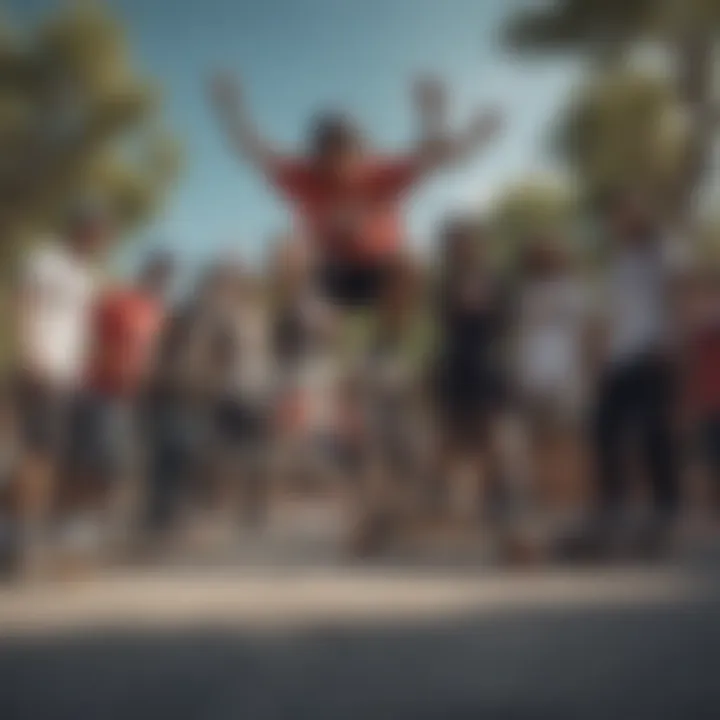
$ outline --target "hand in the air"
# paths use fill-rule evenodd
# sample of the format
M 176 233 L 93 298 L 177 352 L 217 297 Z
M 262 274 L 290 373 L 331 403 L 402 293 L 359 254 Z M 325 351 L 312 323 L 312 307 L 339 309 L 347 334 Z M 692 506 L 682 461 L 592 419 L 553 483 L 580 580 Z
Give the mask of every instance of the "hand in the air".
M 414 84 L 413 93 L 415 103 L 420 113 L 427 116 L 440 116 L 445 114 L 447 107 L 447 91 L 445 85 L 437 78 L 430 76 L 424 76 L 417 79 Z
M 469 136 L 478 140 L 485 140 L 490 139 L 499 134 L 504 125 L 504 116 L 501 110 L 497 108 L 479 110 L 473 117 L 470 122 L 469 129 Z
M 235 77 L 228 73 L 222 72 L 218 72 L 211 77 L 209 85 L 209 91 L 212 101 L 217 105 L 221 107 L 239 107 L 242 103 L 242 92 L 239 83 Z

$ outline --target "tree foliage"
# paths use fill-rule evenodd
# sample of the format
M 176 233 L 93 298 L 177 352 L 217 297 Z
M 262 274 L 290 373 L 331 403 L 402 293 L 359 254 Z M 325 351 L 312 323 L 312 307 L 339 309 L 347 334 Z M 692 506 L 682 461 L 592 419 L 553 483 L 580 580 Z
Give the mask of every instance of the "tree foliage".
M 629 42 L 656 25 L 658 3 L 654 0 L 561 0 L 530 7 L 518 13 L 508 25 L 506 36 L 511 47 L 525 51 L 530 50 L 564 52 L 590 52 L 599 59 L 606 59 L 623 50 Z
M 29 30 L 22 31 L 0 21 L 0 228 L 5 249 L 27 236 L 34 236 L 38 230 L 51 228 L 59 216 L 78 198 L 88 195 L 99 198 L 115 209 L 122 224 L 130 227 L 146 218 L 162 199 L 178 169 L 179 155 L 176 141 L 161 124 L 157 91 L 133 64 L 129 45 L 121 24 L 101 3 L 83 2 L 66 6 Z
M 509 186 L 496 200 L 489 212 L 489 235 L 493 244 L 493 251 L 501 265 L 513 264 L 519 252 L 528 240 L 540 236 L 552 236 L 562 243 L 571 235 L 576 202 L 572 192 L 561 183 L 548 179 L 539 178 Z
M 589 171 L 587 179 L 591 187 L 600 179 L 618 182 L 625 171 L 630 183 L 638 176 L 649 177 L 657 163 L 666 187 L 663 196 L 664 206 L 679 224 L 687 223 L 694 211 L 694 202 L 708 174 L 710 156 L 718 122 L 714 82 L 717 39 L 720 34 L 720 0 L 555 0 L 540 5 L 536 3 L 519 12 L 508 25 L 507 39 L 511 47 L 524 51 L 573 53 L 600 63 L 606 74 L 582 99 L 584 103 L 573 104 L 568 121 L 562 126 L 569 133 L 564 146 L 569 160 L 576 162 L 580 179 Z M 669 61 L 670 68 L 665 88 L 641 78 L 627 77 L 628 59 L 641 43 L 654 43 Z M 668 120 L 672 102 L 685 120 L 684 138 L 663 136 L 677 131 Z M 649 118 L 648 137 L 642 137 L 640 117 Z M 588 138 L 602 138 L 593 156 Z M 617 148 L 610 140 L 618 137 Z M 615 125 L 617 129 L 611 133 L 609 125 Z
M 643 187 L 662 200 L 672 200 L 689 148 L 688 127 L 682 115 L 675 90 L 664 78 L 638 72 L 617 70 L 596 75 L 576 94 L 556 132 L 556 148 L 581 181 L 586 196 L 593 199 L 622 186 Z

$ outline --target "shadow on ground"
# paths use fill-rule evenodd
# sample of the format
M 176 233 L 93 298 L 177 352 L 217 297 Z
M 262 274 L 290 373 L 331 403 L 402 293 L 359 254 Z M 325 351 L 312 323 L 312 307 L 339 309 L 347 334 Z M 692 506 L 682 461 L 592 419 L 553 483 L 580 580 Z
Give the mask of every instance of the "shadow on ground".
M 397 626 L 330 627 L 278 632 L 202 631 L 90 633 L 0 640 L 0 717 L 4 720 L 160 720 L 247 720 L 281 718 L 313 720 L 367 718 L 462 720 L 578 719 L 611 718 L 637 720 L 671 718 L 700 720 L 720 717 L 720 605 L 706 600 L 685 606 L 526 611 L 521 614 L 500 612 Z

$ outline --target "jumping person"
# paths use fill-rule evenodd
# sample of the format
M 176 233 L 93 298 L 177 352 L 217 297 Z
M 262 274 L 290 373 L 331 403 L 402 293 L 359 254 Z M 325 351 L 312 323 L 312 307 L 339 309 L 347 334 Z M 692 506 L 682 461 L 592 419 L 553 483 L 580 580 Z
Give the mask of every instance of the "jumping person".
M 484 112 L 478 115 L 464 132 L 449 138 L 445 128 L 445 93 L 438 84 L 428 81 L 419 84 L 416 97 L 421 124 L 421 137 L 416 149 L 405 155 L 383 157 L 371 149 L 352 120 L 340 114 L 326 113 L 319 116 L 311 126 L 307 152 L 295 157 L 285 156 L 266 144 L 249 119 L 240 90 L 230 77 L 218 76 L 212 84 L 212 99 L 227 134 L 242 156 L 251 162 L 293 206 L 300 220 L 300 233 L 308 239 L 317 255 L 317 277 L 322 291 L 333 303 L 345 308 L 356 308 L 374 304 L 403 252 L 404 231 L 401 218 L 403 200 L 410 190 L 440 168 L 465 157 L 494 137 L 500 123 L 497 112 Z

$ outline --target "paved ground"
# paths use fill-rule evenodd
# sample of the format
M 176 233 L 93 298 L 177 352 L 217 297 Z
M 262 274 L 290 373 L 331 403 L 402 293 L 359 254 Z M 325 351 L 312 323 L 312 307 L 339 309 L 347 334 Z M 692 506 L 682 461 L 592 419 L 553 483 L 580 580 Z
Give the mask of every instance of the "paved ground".
M 720 716 L 720 595 L 709 574 L 669 569 L 513 574 L 473 570 L 455 571 L 352 568 L 186 569 L 118 573 L 55 587 L 42 586 L 0 591 L 0 718 L 7 720 L 157 719 L 192 720 L 367 718 L 510 719 L 643 718 L 714 719 Z
M 324 521 L 331 515 L 322 511 L 294 525 L 285 518 L 261 538 L 248 536 L 230 554 L 198 557 L 160 569 L 117 570 L 82 580 L 0 589 L 0 720 L 261 720 L 428 719 L 573 720 L 718 719 L 720 713 L 720 554 L 669 567 L 572 571 L 503 572 L 480 567 L 476 558 L 457 563 L 407 564 L 407 559 L 381 564 L 349 564 L 338 549 L 341 523 Z

